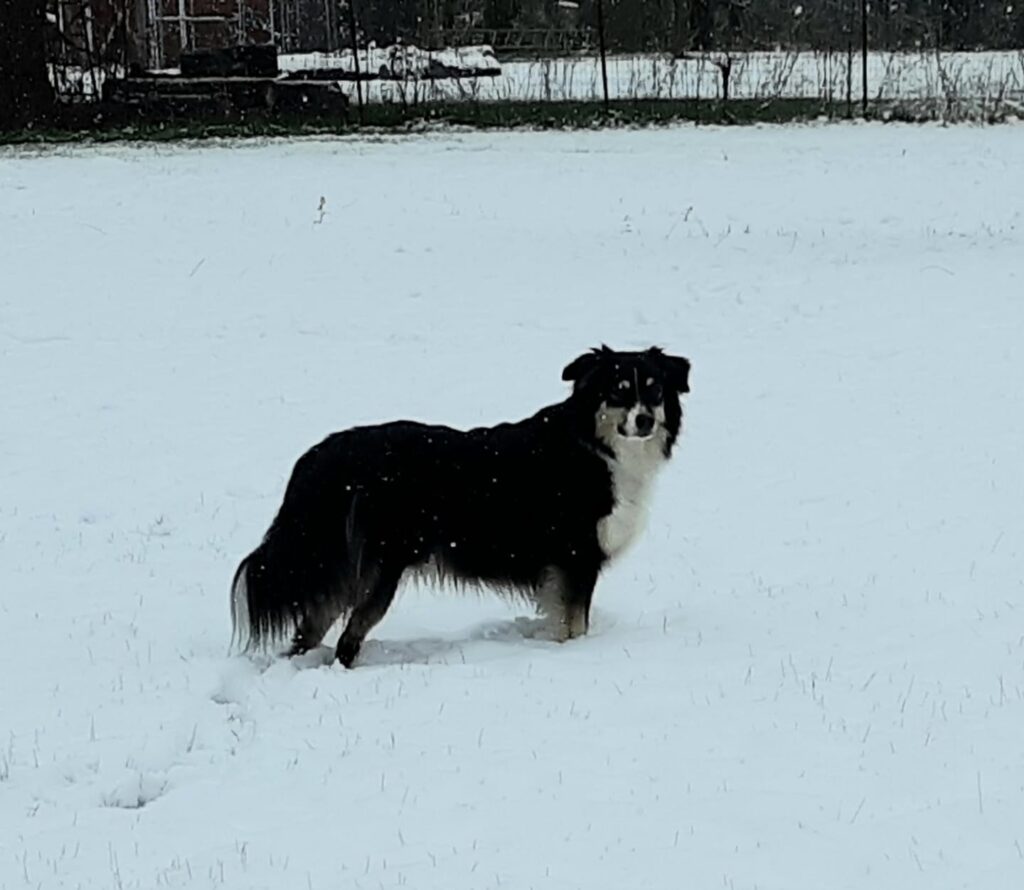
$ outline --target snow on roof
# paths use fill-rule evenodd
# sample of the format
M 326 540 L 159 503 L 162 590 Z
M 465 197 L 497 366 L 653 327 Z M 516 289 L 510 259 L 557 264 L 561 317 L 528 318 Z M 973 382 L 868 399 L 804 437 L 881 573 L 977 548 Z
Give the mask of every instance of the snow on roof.
M 422 76 L 443 69 L 455 71 L 469 71 L 479 74 L 501 74 L 501 69 L 492 47 L 485 45 L 461 47 L 449 47 L 439 50 L 425 50 L 410 44 L 397 44 L 381 48 L 372 42 L 364 49 L 360 49 L 357 62 L 360 71 L 377 73 L 387 76 Z M 354 72 L 356 66 L 352 51 L 348 49 L 330 53 L 322 52 L 283 54 L 278 59 L 280 69 L 284 72 L 293 72 L 332 69 Z

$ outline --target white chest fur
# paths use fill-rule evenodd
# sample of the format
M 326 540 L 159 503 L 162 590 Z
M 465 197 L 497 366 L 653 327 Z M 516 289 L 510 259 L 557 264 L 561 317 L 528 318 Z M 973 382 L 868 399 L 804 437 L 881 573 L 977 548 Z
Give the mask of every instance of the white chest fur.
M 614 506 L 610 514 L 600 520 L 597 527 L 598 542 L 606 557 L 612 559 L 628 547 L 642 531 L 645 523 L 653 479 L 665 460 L 660 436 L 647 439 L 619 439 L 615 444 L 616 459 L 608 459 L 608 465 L 611 472 Z

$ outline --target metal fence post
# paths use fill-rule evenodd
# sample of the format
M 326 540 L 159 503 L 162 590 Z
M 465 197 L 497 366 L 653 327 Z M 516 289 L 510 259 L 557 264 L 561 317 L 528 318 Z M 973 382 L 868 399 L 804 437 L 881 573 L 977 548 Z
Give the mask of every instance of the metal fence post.
M 603 90 L 604 109 L 606 114 L 609 112 L 609 95 L 606 60 L 606 36 L 605 31 L 604 8 L 603 0 L 597 0 L 596 4 L 597 8 L 598 32 Z
M 867 17 L 868 11 L 868 0 L 861 0 L 861 33 L 862 55 L 862 115 L 866 117 L 868 109 L 868 21 Z
M 356 83 L 358 108 L 361 123 L 363 120 L 363 107 L 364 109 L 362 86 L 358 55 L 358 48 L 357 29 L 355 10 L 355 0 L 347 0 L 348 20 L 350 32 L 354 64 L 354 71 Z

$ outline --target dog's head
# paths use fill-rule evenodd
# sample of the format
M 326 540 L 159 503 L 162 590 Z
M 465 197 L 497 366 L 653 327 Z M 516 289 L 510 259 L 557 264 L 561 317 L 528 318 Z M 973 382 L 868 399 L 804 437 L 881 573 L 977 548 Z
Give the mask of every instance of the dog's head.
M 618 352 L 603 346 L 577 358 L 563 370 L 563 379 L 574 383 L 573 397 L 595 412 L 595 435 L 608 447 L 617 453 L 619 444 L 652 440 L 660 443 L 667 458 L 680 430 L 682 414 L 680 395 L 689 392 L 690 363 L 688 359 L 667 354 L 657 347 L 635 352 Z

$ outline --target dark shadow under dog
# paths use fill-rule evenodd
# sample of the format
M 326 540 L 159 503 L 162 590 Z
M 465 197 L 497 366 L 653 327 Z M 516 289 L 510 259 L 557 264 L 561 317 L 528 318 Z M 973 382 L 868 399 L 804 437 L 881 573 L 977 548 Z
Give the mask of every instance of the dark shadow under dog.
M 380 666 L 451 664 L 468 664 L 467 649 L 476 649 L 479 644 L 493 643 L 522 645 L 525 641 L 544 648 L 558 646 L 557 634 L 543 618 L 518 617 L 513 619 L 488 621 L 471 628 L 467 634 L 456 636 L 423 636 L 400 640 L 374 639 L 366 641 L 360 655 L 360 664 L 364 666 Z M 291 658 L 291 663 L 298 669 L 318 668 L 331 665 L 335 657 L 335 647 L 322 645 Z

